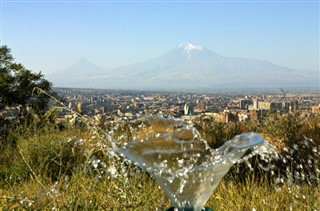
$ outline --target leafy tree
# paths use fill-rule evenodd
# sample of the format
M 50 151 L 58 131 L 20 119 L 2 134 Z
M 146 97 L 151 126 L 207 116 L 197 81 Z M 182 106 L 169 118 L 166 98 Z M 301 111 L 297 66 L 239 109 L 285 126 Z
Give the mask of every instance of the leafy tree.
M 10 51 L 10 49 L 6 46 L 0 46 L 0 110 L 7 106 L 16 106 L 20 105 L 24 111 L 28 107 L 38 114 L 44 112 L 47 108 L 49 100 L 49 97 L 45 95 L 39 95 L 38 91 L 33 89 L 36 87 L 40 88 L 48 93 L 53 94 L 53 91 L 51 90 L 52 84 L 46 80 L 41 72 L 37 73 L 34 73 L 27 69 L 21 64 L 15 63 Z

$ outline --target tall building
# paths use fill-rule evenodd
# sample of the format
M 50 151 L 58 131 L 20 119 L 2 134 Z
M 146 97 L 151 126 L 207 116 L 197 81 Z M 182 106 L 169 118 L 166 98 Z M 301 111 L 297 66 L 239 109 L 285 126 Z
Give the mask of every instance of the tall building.
M 312 111 L 312 113 L 317 114 L 319 114 L 320 112 L 320 104 L 317 106 L 313 106 L 311 107 Z
M 197 104 L 197 109 L 201 111 L 206 111 L 206 102 L 203 100 L 199 100 Z
M 243 110 L 249 109 L 248 108 L 251 103 L 251 101 L 246 99 L 241 99 L 243 100 L 240 100 L 239 104 L 239 108 Z
M 294 112 L 298 110 L 298 101 L 297 100 L 295 101 L 291 101 L 290 104 L 290 111 Z
M 270 110 L 271 105 L 270 102 L 263 101 L 259 101 L 258 104 L 258 109 L 266 110 Z
M 184 113 L 185 115 L 189 115 L 193 114 L 194 108 L 193 104 L 189 103 L 186 103 L 184 106 Z
M 259 109 L 259 103 L 258 99 L 255 99 L 253 102 L 253 109 L 257 109 L 255 110 Z

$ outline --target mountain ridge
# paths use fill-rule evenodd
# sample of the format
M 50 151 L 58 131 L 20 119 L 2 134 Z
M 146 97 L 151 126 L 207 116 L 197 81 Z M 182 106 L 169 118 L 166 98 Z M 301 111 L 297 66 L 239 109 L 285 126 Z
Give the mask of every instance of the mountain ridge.
M 277 65 L 267 61 L 256 59 L 236 57 L 229 57 L 220 55 L 204 47 L 189 43 L 183 43 L 159 57 L 141 62 L 112 69 L 103 69 L 98 73 L 95 68 L 86 67 L 86 74 L 82 73 L 78 74 L 83 76 L 82 80 L 77 80 L 77 87 L 88 85 L 89 78 L 92 82 L 90 87 L 100 88 L 121 89 L 165 90 L 204 89 L 210 89 L 216 87 L 246 87 L 279 86 L 277 87 L 288 86 L 317 86 L 319 82 L 312 71 L 310 77 L 301 71 Z M 84 77 L 88 72 L 93 72 L 90 77 Z

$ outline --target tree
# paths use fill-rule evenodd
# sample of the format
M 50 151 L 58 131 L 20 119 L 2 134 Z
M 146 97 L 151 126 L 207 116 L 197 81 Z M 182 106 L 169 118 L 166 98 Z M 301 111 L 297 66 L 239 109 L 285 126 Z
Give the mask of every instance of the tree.
M 0 110 L 7 106 L 22 106 L 23 111 L 28 107 L 32 109 L 36 113 L 40 114 L 46 111 L 49 101 L 49 97 L 46 95 L 40 95 L 36 89 L 34 92 L 34 88 L 37 87 L 41 89 L 50 94 L 54 94 L 52 90 L 52 83 L 46 80 L 41 72 L 37 73 L 34 73 L 27 69 L 21 64 L 15 63 L 10 50 L 7 46 L 0 46 Z

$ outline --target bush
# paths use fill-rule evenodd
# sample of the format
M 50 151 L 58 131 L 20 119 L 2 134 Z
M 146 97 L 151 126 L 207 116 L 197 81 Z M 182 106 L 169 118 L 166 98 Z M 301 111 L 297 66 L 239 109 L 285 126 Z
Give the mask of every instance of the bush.
M 254 131 L 262 134 L 271 144 L 275 146 L 279 156 L 273 158 L 270 163 L 266 163 L 257 156 L 252 158 L 249 163 L 255 171 L 251 171 L 244 163 L 237 166 L 233 167 L 229 173 L 235 180 L 237 177 L 241 180 L 253 174 L 256 179 L 267 177 L 275 180 L 279 183 L 283 183 L 283 180 L 287 180 L 290 182 L 313 184 L 318 182 L 320 170 L 320 121 L 319 117 L 311 117 L 307 119 L 303 119 L 296 115 L 290 114 L 276 119 L 267 117 L 259 123 L 249 122 L 238 122 L 226 123 L 216 122 L 212 119 L 205 122 L 196 122 L 196 126 L 203 138 L 207 140 L 209 145 L 213 148 L 218 148 L 226 141 L 241 133 Z

